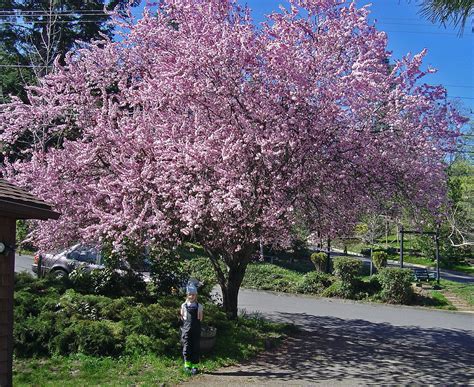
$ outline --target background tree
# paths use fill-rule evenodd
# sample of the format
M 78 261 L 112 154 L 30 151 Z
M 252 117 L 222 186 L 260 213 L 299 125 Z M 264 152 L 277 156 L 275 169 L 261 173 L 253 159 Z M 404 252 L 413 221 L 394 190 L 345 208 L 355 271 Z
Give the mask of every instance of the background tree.
M 459 26 L 461 32 L 463 30 L 466 22 L 474 13 L 474 0 L 424 0 L 422 3 L 422 14 L 430 19 L 434 23 L 440 23 L 445 24 L 451 22 L 456 26 Z
M 0 118 L 0 140 L 13 144 L 25 134 L 34 139 L 26 159 L 5 165 L 4 174 L 56 206 L 63 215 L 58 222 L 44 222 L 35 229 L 37 242 L 44 246 L 68 244 L 72 240 L 110 239 L 117 250 L 126 241 L 173 245 L 189 240 L 197 242 L 207 251 L 222 289 L 224 307 L 230 317 L 236 317 L 238 293 L 248 262 L 258 250 L 259 243 L 288 246 L 297 215 L 303 213 L 311 231 L 318 230 L 330 237 L 353 227 L 360 215 L 386 202 L 412 204 L 414 209 L 438 209 L 445 196 L 444 156 L 458 134 L 450 129 L 465 122 L 445 101 L 445 89 L 418 81 L 427 73 L 420 69 L 424 53 L 397 61 L 392 71 L 387 73 L 386 35 L 368 23 L 368 10 L 333 0 L 291 0 L 289 10 L 272 14 L 259 30 L 254 26 L 248 12 L 232 1 L 163 0 L 156 15 L 147 12 L 120 42 L 99 41 L 66 58 L 64 66 L 58 64 L 39 86 L 29 89 L 27 104 L 17 100 L 5 106 Z
M 116 6 L 123 12 L 128 4 L 128 0 L 90 0 L 86 1 L 70 0 L 0 0 L 0 34 L 2 38 L 0 46 L 0 73 L 1 103 L 5 102 L 10 94 L 18 96 L 26 101 L 25 85 L 32 84 L 34 80 L 47 74 L 52 68 L 53 62 L 58 55 L 61 59 L 69 51 L 78 47 L 77 41 L 88 42 L 92 39 L 100 38 L 100 33 L 112 37 L 114 26 L 109 24 L 110 16 L 104 9 L 113 10 Z M 133 3 L 139 4 L 139 0 Z

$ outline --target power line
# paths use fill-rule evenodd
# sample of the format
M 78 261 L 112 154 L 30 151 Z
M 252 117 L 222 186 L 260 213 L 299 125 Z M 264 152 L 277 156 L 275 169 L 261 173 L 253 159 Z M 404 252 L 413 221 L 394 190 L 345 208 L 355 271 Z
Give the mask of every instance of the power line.
M 447 87 L 464 88 L 469 88 L 474 89 L 474 86 L 468 85 L 465 86 L 461 85 L 444 84 L 443 86 Z
M 62 23 L 60 24 L 73 23 L 79 24 L 86 23 L 91 23 L 106 22 L 108 21 L 94 20 L 83 20 L 78 19 L 74 20 L 60 20 L 48 21 L 44 20 L 36 21 L 14 22 L 8 21 L 0 21 L 0 24 L 11 24 L 16 25 L 23 26 L 26 24 L 53 24 Z
M 6 15 L 0 14 L 0 18 L 14 17 L 31 18 L 55 17 L 59 17 L 64 18 L 62 17 L 83 16 L 106 16 L 108 17 L 112 15 L 108 13 L 82 13 L 70 12 L 68 13 L 64 13 L 60 14 L 54 13 L 38 14 L 32 15 L 20 14 Z
M 34 15 L 39 14 L 43 14 L 47 15 L 52 14 L 58 14 L 77 13 L 81 13 L 85 14 L 90 13 L 95 13 L 99 12 L 103 13 L 107 13 L 109 11 L 105 11 L 98 9 L 82 10 L 78 9 L 80 10 L 76 10 L 56 11 L 50 12 L 46 10 L 0 10 L 0 14 L 10 15 L 14 16 L 20 14 L 30 14 Z
M 453 99 L 461 99 L 474 100 L 474 97 L 458 96 L 449 96 L 446 98 Z
M 24 26 L 26 24 L 39 24 L 62 23 L 74 23 L 78 24 L 85 23 L 96 23 L 101 20 L 83 20 L 77 19 L 75 20 L 61 20 L 49 21 L 45 20 L 33 21 L 25 21 L 21 22 L 13 21 L 0 21 L 0 24 L 8 24 Z M 424 31 L 413 31 L 391 30 L 380 30 L 380 32 L 408 33 L 415 34 L 420 34 L 443 35 L 450 35 L 457 36 L 456 33 L 432 32 Z
M 54 67 L 51 65 L 6 65 L 0 64 L 0 68 L 37 68 Z
M 394 30 L 379 30 L 382 32 L 387 32 L 402 33 L 421 34 L 441 35 L 447 35 L 458 36 L 458 34 L 456 33 L 442 32 L 418 31 L 414 31 Z

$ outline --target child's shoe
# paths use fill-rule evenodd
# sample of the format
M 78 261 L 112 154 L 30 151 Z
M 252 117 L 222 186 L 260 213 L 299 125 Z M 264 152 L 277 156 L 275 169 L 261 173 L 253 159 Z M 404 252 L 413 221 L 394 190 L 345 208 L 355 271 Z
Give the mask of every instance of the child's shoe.
M 184 371 L 187 373 L 192 373 L 192 367 L 190 362 L 186 361 L 184 363 Z

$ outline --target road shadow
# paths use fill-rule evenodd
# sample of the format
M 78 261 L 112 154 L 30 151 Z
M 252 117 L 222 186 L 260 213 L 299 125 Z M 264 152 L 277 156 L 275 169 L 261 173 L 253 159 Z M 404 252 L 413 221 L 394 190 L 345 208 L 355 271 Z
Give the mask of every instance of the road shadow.
M 467 385 L 474 382 L 474 337 L 472 332 L 442 329 L 421 329 L 417 327 L 399 327 L 384 323 L 373 323 L 362 320 L 347 320 L 331 317 L 322 317 L 303 314 L 274 313 L 271 317 L 285 321 L 291 320 L 297 325 L 303 327 L 302 331 L 290 338 L 280 347 L 272 351 L 268 351 L 236 368 L 223 369 L 212 374 L 219 375 L 223 380 L 233 376 L 249 378 L 255 382 L 294 383 L 298 381 L 321 383 L 384 384 L 404 385 L 409 384 L 434 385 Z

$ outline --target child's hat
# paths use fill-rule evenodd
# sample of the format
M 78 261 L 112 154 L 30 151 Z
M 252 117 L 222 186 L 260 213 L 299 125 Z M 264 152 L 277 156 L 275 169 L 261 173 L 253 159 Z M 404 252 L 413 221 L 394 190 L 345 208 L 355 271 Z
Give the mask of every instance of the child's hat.
M 186 290 L 187 294 L 197 294 L 197 287 L 193 284 L 188 284 L 186 288 Z

